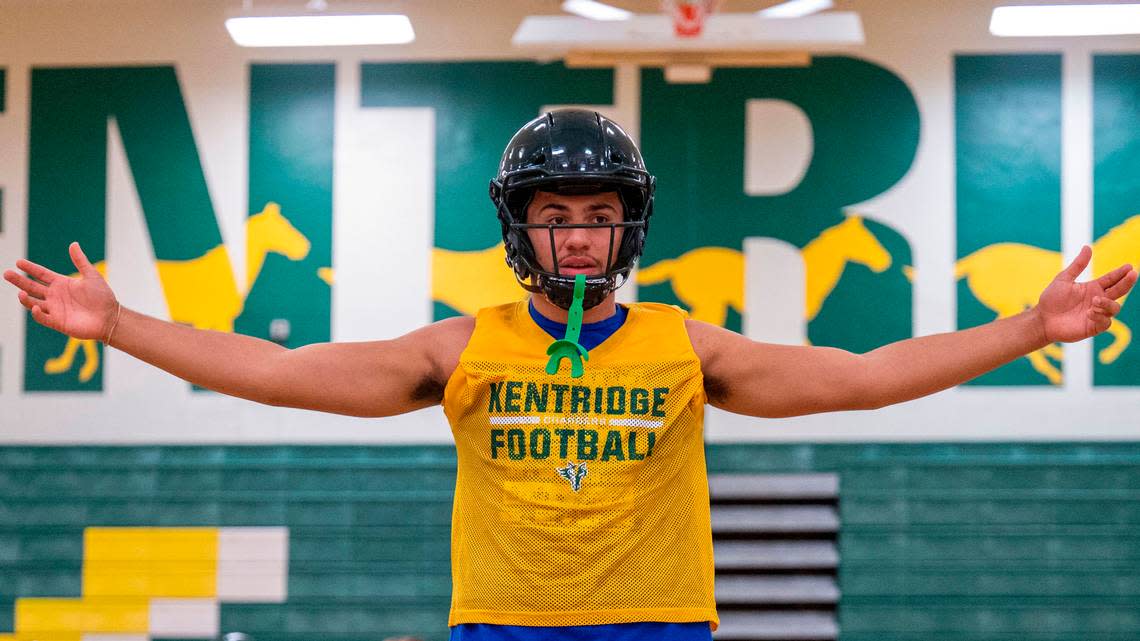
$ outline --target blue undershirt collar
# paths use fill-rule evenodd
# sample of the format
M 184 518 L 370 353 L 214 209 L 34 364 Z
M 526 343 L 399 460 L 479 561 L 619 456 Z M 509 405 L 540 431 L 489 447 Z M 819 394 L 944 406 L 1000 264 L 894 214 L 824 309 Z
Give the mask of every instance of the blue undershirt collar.
M 616 306 L 616 313 L 610 317 L 601 321 L 583 324 L 578 342 L 587 350 L 592 350 L 606 340 L 618 329 L 623 325 L 628 315 L 628 309 L 620 304 Z M 531 300 L 528 304 L 529 313 L 537 325 L 554 338 L 560 339 L 565 336 L 567 325 L 549 319 L 538 312 Z

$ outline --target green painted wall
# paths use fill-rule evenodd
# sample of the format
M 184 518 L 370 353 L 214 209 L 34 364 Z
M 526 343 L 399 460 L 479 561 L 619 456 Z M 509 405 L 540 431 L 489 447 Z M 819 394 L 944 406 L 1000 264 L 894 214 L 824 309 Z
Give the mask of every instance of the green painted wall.
M 108 121 L 112 118 L 117 122 L 157 260 L 184 260 L 199 256 L 222 242 L 175 70 L 169 66 L 106 68 L 35 68 L 31 74 L 27 258 L 67 275 L 76 271 L 67 254 L 68 241 L 78 240 L 93 264 L 105 259 Z M 72 377 L 46 376 L 43 363 L 62 352 L 68 338 L 33 322 L 27 313 L 24 389 L 28 391 L 101 391 L 102 369 L 84 384 Z
M 920 116 L 914 97 L 902 79 L 884 67 L 857 58 L 820 56 L 805 68 L 717 69 L 709 84 L 670 84 L 660 69 L 642 69 L 641 148 L 658 181 L 655 210 L 642 264 L 647 266 L 701 247 L 719 247 L 741 251 L 745 237 L 772 237 L 802 248 L 827 229 L 844 221 L 847 208 L 890 190 L 910 169 L 919 143 Z M 878 274 L 854 260 L 845 263 L 841 277 L 807 330 L 812 343 L 863 352 L 912 335 L 911 287 L 902 270 L 913 263 L 908 240 L 895 229 L 868 219 L 866 228 L 891 256 L 890 268 Z M 744 150 L 746 101 L 759 99 L 784 100 L 800 108 L 811 122 L 813 157 L 800 183 L 787 193 L 774 196 L 751 196 L 744 191 Z M 681 304 L 668 283 L 640 287 L 639 299 Z M 741 317 L 731 313 L 727 327 L 740 331 Z
M 1092 236 L 1098 240 L 1130 218 L 1140 214 L 1140 132 L 1140 55 L 1093 55 L 1093 199 L 1094 207 Z M 1094 385 L 1135 385 L 1140 378 L 1140 349 L 1126 349 L 1114 363 L 1106 364 L 1098 358 L 1094 361 Z M 1134 303 L 1123 307 L 1117 321 L 1130 328 L 1140 328 L 1140 311 Z M 1128 248 L 1126 261 L 1140 266 L 1140 237 L 1129 237 L 1124 242 Z M 1098 355 L 1114 341 L 1109 335 L 1094 338 L 1094 353 Z M 1131 228 L 1125 233 L 1135 236 Z
M 843 641 L 1017 639 L 1021 640 L 1070 639 L 1101 640 L 1133 638 L 1140 621 L 1140 533 L 1140 443 L 974 444 L 924 444 L 806 445 L 720 445 L 709 447 L 710 472 L 779 471 L 834 471 L 840 474 L 841 531 L 840 536 L 840 628 Z
M 1061 55 L 958 55 L 954 57 L 957 220 L 957 255 L 959 260 L 996 243 L 1018 243 L 1059 253 L 1061 245 Z M 973 385 L 1049 385 L 1049 380 L 1030 366 L 1028 359 L 1021 359 L 971 381 Z M 958 328 L 972 327 L 993 320 L 998 315 L 974 296 L 966 279 L 958 281 Z M 1017 286 L 1021 272 L 1003 264 L 1011 288 Z
M 157 260 L 194 262 L 223 243 L 176 69 L 172 66 L 132 67 L 34 68 L 31 73 L 28 221 L 28 257 L 64 274 L 75 271 L 67 255 L 67 240 L 80 240 L 89 258 L 96 263 L 105 259 L 108 122 L 116 122 Z M 247 295 L 228 267 L 199 273 L 200 298 L 221 301 L 240 296 L 227 320 L 239 333 L 268 338 L 271 320 L 288 319 L 292 331 L 286 345 L 292 347 L 330 339 L 331 289 L 318 275 L 318 269 L 332 266 L 333 107 L 335 74 L 333 65 L 255 64 L 250 66 L 249 217 L 275 202 L 288 221 L 311 245 L 305 256 L 286 257 L 272 242 L 260 273 Z M 24 379 L 26 391 L 101 391 L 102 367 L 87 381 L 45 373 L 45 362 L 63 352 L 68 339 L 31 321 L 28 314 Z M 184 301 L 171 299 L 188 293 L 164 291 L 169 306 Z M 218 264 L 202 260 L 201 267 Z M 229 329 L 211 323 L 210 329 Z
M 291 331 L 285 346 L 295 347 L 331 339 L 331 287 L 318 277 L 318 269 L 332 266 L 334 105 L 335 69 L 333 64 L 256 64 L 250 66 L 249 216 L 257 214 L 271 201 L 279 205 L 283 216 L 311 243 L 308 255 L 297 261 L 278 253 L 267 254 L 261 275 L 252 283 L 240 316 L 234 322 L 235 332 L 263 337 L 269 336 L 270 323 L 276 319 L 288 320 Z
M 841 476 L 841 628 L 844 641 L 1015 639 L 1026 641 L 1074 638 L 1103 641 L 1132 638 L 1140 618 L 1140 443 L 942 444 L 710 445 L 708 455 L 710 473 L 835 471 Z M 12 630 L 12 603 L 17 596 L 79 596 L 83 527 L 90 525 L 161 525 L 287 526 L 290 531 L 289 594 L 285 604 L 222 605 L 222 631 L 242 630 L 260 641 L 313 639 L 374 641 L 390 635 L 415 633 L 430 641 L 445 640 L 449 593 L 449 524 L 455 460 L 452 447 L 16 447 L 0 448 L 0 630 Z

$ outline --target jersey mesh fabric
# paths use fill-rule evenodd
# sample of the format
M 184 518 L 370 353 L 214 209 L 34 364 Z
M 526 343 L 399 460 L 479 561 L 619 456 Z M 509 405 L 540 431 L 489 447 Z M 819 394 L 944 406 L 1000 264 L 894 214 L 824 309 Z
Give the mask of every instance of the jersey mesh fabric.
M 449 624 L 476 623 L 540 626 L 590 625 L 644 621 L 717 623 L 713 593 L 713 564 L 708 492 L 703 445 L 703 377 L 684 325 L 684 313 L 670 306 L 645 303 L 631 305 L 626 323 L 591 353 L 582 378 L 571 379 L 567 362 L 554 377 L 545 373 L 550 337 L 530 319 L 525 301 L 482 310 L 477 316 L 475 330 L 445 391 L 444 406 L 457 444 L 458 468 L 452 526 L 453 593 Z

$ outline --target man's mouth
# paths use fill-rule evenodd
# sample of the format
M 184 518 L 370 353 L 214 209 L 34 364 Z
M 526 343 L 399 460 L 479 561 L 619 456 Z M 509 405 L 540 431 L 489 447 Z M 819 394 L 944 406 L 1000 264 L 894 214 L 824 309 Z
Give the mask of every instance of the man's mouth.
M 566 274 L 575 275 L 579 273 L 588 274 L 597 270 L 595 261 L 584 257 L 568 257 L 559 261 L 559 271 Z

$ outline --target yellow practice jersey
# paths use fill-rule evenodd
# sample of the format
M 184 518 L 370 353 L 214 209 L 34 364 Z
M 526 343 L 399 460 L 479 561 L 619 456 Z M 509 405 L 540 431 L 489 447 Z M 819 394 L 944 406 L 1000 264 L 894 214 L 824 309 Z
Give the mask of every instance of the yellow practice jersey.
M 443 405 L 457 442 L 458 468 L 452 530 L 453 595 L 448 625 L 467 623 L 558 626 L 637 622 L 717 622 L 713 592 L 714 574 L 708 490 L 703 444 L 704 388 L 701 370 L 684 325 L 684 313 L 669 305 L 633 303 L 623 326 L 588 354 L 584 376 L 572 379 L 566 360 L 557 375 L 546 374 L 547 348 L 554 340 L 532 320 L 524 300 L 479 311 L 474 332 L 446 388 Z

